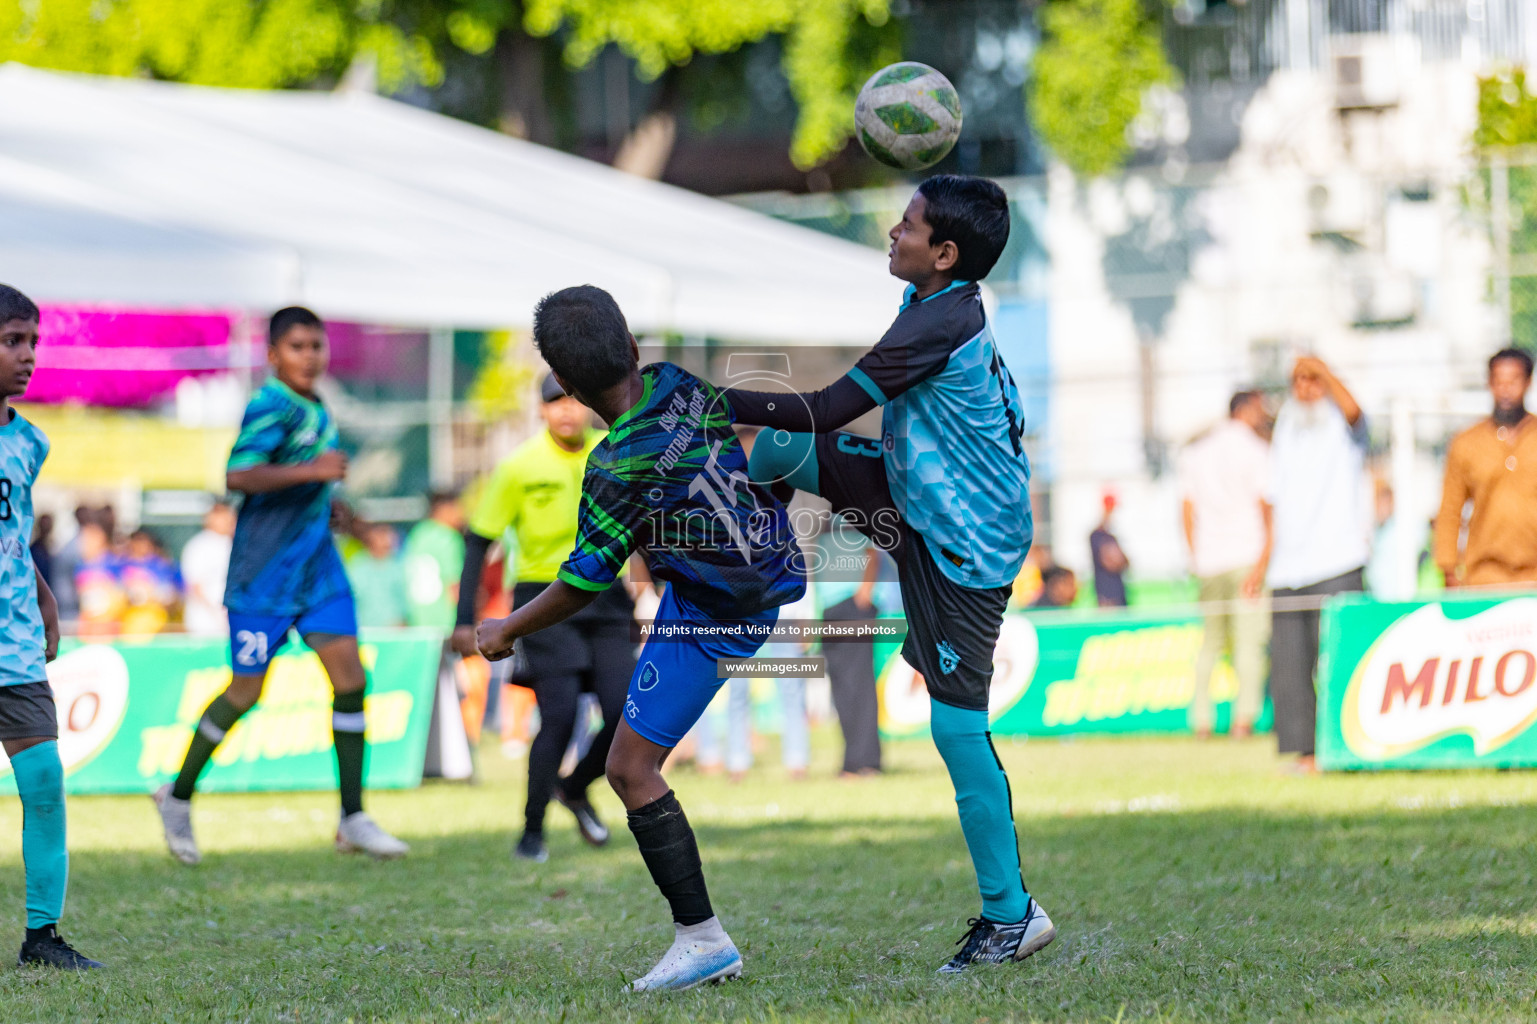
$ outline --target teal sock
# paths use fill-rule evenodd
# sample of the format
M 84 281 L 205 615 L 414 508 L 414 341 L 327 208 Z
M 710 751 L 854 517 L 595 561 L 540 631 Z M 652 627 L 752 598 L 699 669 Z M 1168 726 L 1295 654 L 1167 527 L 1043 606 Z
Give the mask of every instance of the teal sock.
M 336 693 L 333 702 L 333 737 L 338 767 L 339 789 L 343 816 L 363 810 L 362 796 L 364 767 L 366 750 L 365 736 L 364 691 L 358 690 L 348 693 Z
M 973 862 L 982 899 L 982 917 L 995 923 L 1008 924 L 1023 921 L 1028 911 L 1029 896 L 1022 879 L 1017 837 L 1012 816 L 1011 796 L 1007 776 L 991 744 L 986 711 L 957 708 L 931 699 L 931 733 L 950 775 L 955 790 L 962 830 Z
M 34 929 L 57 923 L 61 917 L 66 895 L 68 875 L 64 775 L 56 741 L 50 740 L 21 751 L 10 759 L 23 810 L 22 847 L 26 885 L 27 928 Z

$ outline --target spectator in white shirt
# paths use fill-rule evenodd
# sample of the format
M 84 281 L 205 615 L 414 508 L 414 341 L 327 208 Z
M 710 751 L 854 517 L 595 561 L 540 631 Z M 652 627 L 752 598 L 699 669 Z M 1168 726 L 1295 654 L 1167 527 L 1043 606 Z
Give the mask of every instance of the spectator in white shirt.
M 1319 609 L 1289 609 L 1286 604 L 1300 599 L 1315 602 L 1326 596 L 1363 590 L 1363 570 L 1369 555 L 1369 519 L 1365 498 L 1366 422 L 1359 405 L 1326 365 L 1314 356 L 1299 358 L 1292 375 L 1292 397 L 1281 410 L 1273 433 L 1269 498 L 1274 511 L 1274 545 L 1267 578 L 1279 607 L 1273 614 L 1271 691 L 1280 752 L 1300 754 L 1299 768 L 1312 771 L 1316 725 L 1315 674 L 1319 649 Z
M 184 619 L 186 632 L 203 635 L 218 635 L 227 632 L 228 622 L 223 605 L 223 600 L 236 517 L 230 504 L 221 500 L 215 502 L 205 515 L 202 530 L 187 542 L 181 554 L 181 570 L 186 590 Z
M 1240 689 L 1230 719 L 1229 734 L 1236 738 L 1250 735 L 1261 708 L 1264 694 L 1266 646 L 1270 637 L 1270 609 L 1264 586 L 1272 539 L 1272 510 L 1266 498 L 1269 446 L 1261 435 L 1267 418 L 1262 397 L 1256 391 L 1240 391 L 1230 399 L 1230 417 L 1187 447 L 1180 464 L 1183 528 L 1205 613 L 1204 642 L 1196 663 L 1191 725 L 1199 737 L 1209 736 L 1215 726 L 1210 680 L 1219 657 L 1229 649 Z

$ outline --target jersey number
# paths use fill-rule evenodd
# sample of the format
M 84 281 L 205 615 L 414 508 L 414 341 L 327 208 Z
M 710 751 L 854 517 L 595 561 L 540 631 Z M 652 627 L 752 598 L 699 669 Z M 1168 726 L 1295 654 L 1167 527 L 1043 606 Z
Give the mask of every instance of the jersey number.
M 237 632 L 234 639 L 237 645 L 235 659 L 238 664 L 245 666 L 253 666 L 267 662 L 268 638 L 266 632 L 242 630 Z
M 751 564 L 751 549 L 737 521 L 727 510 L 727 501 L 734 508 L 739 503 L 736 486 L 739 482 L 746 491 L 749 481 L 745 475 L 736 471 L 723 475 L 716 461 L 725 441 L 717 441 L 711 448 L 705 467 L 706 473 L 697 474 L 690 483 L 689 494 L 693 496 L 703 495 L 716 511 L 717 517 L 725 526 L 732 539 L 747 562 Z M 748 489 L 747 494 L 756 509 L 756 501 Z M 712 487 L 706 475 L 715 481 L 716 486 Z
M 993 349 L 990 372 L 999 385 L 1000 399 L 1009 427 L 1010 440 L 1016 455 L 1022 455 L 1022 417 L 1017 416 L 1009 401 L 1009 390 L 1015 386 L 1011 374 L 1002 362 L 995 345 Z
M 0 521 L 12 519 L 12 504 L 10 499 L 12 491 L 12 482 L 6 478 L 0 478 Z

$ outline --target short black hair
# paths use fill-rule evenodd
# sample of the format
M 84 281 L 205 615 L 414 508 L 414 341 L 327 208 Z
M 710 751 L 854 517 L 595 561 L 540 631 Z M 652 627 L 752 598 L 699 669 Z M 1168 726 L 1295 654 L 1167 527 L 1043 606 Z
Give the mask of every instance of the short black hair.
M 611 295 L 603 289 L 588 284 L 559 290 L 542 298 L 533 311 L 533 333 L 535 346 L 548 365 L 581 398 L 590 400 L 624 379 L 637 367 L 637 361 L 630 347 L 630 332 L 622 312 Z
M 427 496 L 429 512 L 436 510 L 441 507 L 458 501 L 460 496 L 458 490 L 447 489 L 430 491 Z
M 323 329 L 323 322 L 315 313 L 305 307 L 291 306 L 279 310 L 270 318 L 268 340 L 269 345 L 275 344 L 291 329 L 296 326 L 314 327 Z
M 1075 573 L 1069 568 L 1058 565 L 1051 565 L 1042 570 L 1041 577 L 1043 590 L 1061 578 L 1075 578 Z
M 952 272 L 956 280 L 980 281 L 991 272 L 1006 247 L 1010 230 L 1010 212 L 1008 199 L 1002 188 L 989 179 L 965 175 L 943 174 L 929 177 L 919 185 L 918 192 L 925 200 L 924 219 L 931 228 L 930 244 L 935 247 L 946 241 L 953 241 L 960 252 Z
M 1241 409 L 1252 401 L 1257 401 L 1261 399 L 1261 394 L 1254 389 L 1236 391 L 1230 400 L 1229 407 L 1229 413 L 1230 417 L 1236 416 Z
M 1522 366 L 1526 379 L 1532 379 L 1534 367 L 1533 357 L 1525 350 L 1513 347 L 1507 347 L 1495 353 L 1488 361 L 1488 369 L 1491 374 L 1496 364 L 1503 360 L 1512 360 L 1517 362 Z
M 13 320 L 35 321 L 40 318 L 39 308 L 31 299 L 17 289 L 8 285 L 0 284 L 0 325 Z

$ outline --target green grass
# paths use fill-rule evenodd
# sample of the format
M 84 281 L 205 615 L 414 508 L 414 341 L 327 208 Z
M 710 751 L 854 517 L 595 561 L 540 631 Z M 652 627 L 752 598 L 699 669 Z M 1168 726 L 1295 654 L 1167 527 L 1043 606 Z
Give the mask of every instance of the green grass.
M 414 844 L 410 860 L 381 865 L 332 854 L 333 799 L 323 793 L 202 797 L 194 816 L 207 858 L 199 869 L 182 869 L 165 856 L 147 798 L 76 798 L 70 804 L 74 872 L 64 933 L 111 968 L 82 978 L 0 969 L 0 1019 L 7 1023 L 72 1021 L 914 1021 L 1528 1021 L 1537 1015 L 1533 829 L 1537 776 L 1515 773 L 1287 777 L 1266 744 L 1147 739 L 999 744 L 1012 777 L 1026 878 L 1059 925 L 1059 941 L 1029 961 L 942 980 L 934 975 L 978 903 L 943 769 L 925 742 L 892 746 L 888 777 L 854 784 L 830 780 L 832 737 L 819 736 L 818 780 L 794 785 L 767 767 L 742 786 L 680 770 L 672 779 L 698 831 L 716 907 L 746 957 L 744 980 L 701 993 L 628 995 L 621 982 L 645 971 L 671 938 L 666 915 L 606 789 L 599 804 L 617 830 L 609 850 L 581 847 L 564 810 L 552 807 L 551 862 L 533 867 L 509 858 L 521 807 L 520 766 L 486 752 L 484 784 L 372 795 L 373 812 Z M 0 800 L 0 901 L 15 945 L 20 931 L 19 804 Z

